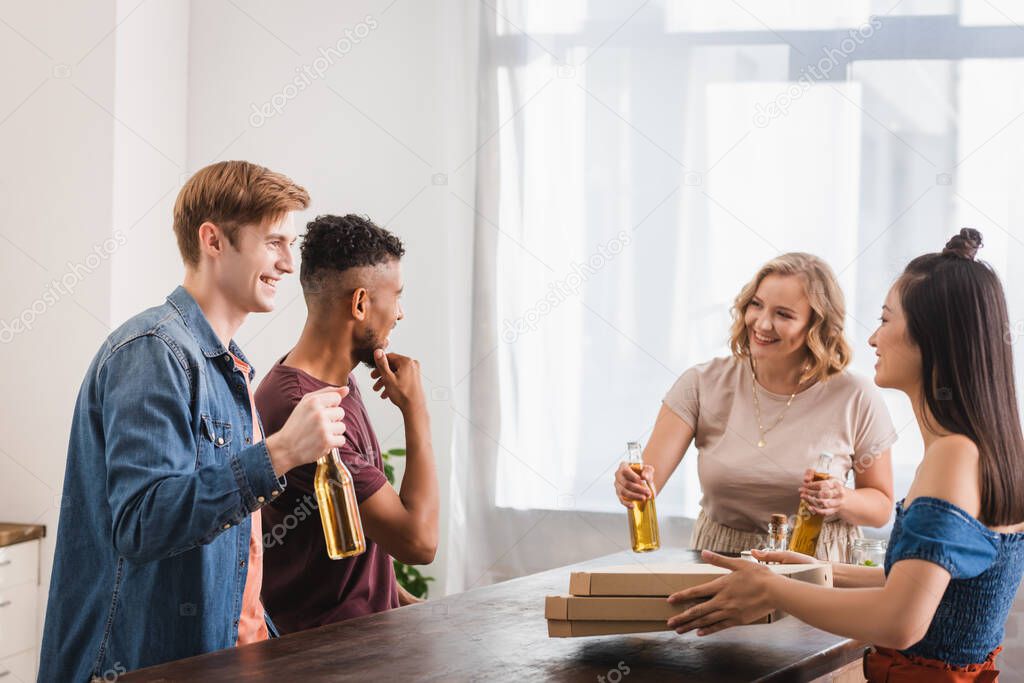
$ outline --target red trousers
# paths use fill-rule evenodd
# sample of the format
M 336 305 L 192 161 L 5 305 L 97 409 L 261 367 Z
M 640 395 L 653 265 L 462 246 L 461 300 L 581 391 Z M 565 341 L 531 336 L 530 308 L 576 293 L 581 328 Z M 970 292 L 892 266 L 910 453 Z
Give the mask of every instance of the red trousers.
M 944 662 L 915 656 L 907 656 L 895 650 L 878 647 L 866 654 L 864 660 L 864 674 L 869 683 L 997 683 L 999 672 L 995 667 L 995 658 L 1002 648 L 998 648 L 991 653 L 983 663 L 959 667 L 950 666 Z

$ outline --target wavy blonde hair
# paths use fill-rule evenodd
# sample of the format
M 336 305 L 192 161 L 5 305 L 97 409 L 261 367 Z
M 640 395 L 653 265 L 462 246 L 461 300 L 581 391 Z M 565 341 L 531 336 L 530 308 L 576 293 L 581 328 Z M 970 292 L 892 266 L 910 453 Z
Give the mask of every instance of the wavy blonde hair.
M 800 378 L 801 383 L 812 380 L 823 381 L 845 369 L 852 359 L 852 351 L 844 335 L 845 299 L 832 268 L 821 258 L 808 253 L 792 252 L 778 256 L 766 263 L 738 294 L 731 309 L 733 320 L 730 332 L 730 347 L 734 356 L 741 359 L 750 359 L 749 340 L 744 319 L 746 310 L 764 278 L 772 274 L 798 276 L 802 281 L 812 312 L 805 343 L 811 357 L 811 363 Z

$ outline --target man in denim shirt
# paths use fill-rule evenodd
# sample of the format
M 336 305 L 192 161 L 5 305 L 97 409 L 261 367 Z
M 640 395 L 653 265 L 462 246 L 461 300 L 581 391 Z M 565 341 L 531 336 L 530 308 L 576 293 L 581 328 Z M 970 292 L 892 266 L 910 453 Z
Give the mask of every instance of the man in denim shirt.
M 83 681 L 266 638 L 268 633 L 259 596 L 263 548 L 253 527 L 262 506 L 280 494 L 286 484 L 283 473 L 345 443 L 340 403 L 348 388 L 327 387 L 302 402 L 282 429 L 264 441 L 251 396 L 252 370 L 232 338 L 249 313 L 273 310 L 276 282 L 294 268 L 290 249 L 295 236 L 291 212 L 308 207 L 308 193 L 288 178 L 246 161 L 221 162 L 200 170 L 183 186 L 174 208 L 174 229 L 186 269 L 184 284 L 169 295 L 166 303 L 133 317 L 110 335 L 92 361 L 78 396 L 69 445 L 63 495 L 76 504 L 61 511 L 40 662 L 39 681 Z

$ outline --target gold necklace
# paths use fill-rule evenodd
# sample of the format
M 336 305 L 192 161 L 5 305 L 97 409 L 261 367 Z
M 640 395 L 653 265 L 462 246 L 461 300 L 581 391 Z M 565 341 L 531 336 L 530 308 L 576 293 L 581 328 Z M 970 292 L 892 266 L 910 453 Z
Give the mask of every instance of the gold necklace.
M 757 381 L 753 366 L 753 362 L 751 361 L 752 390 L 760 438 L 757 445 L 760 449 L 766 446 L 765 436 L 770 430 L 775 428 L 781 422 L 793 401 L 797 392 L 796 390 L 792 393 L 783 410 L 776 421 L 769 428 L 765 429 L 762 423 L 761 411 L 757 389 Z

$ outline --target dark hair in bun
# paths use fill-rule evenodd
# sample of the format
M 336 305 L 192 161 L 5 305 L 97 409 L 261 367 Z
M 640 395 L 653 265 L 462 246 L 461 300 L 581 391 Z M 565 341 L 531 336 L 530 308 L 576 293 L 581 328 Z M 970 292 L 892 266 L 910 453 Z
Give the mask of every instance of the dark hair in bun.
M 946 244 L 942 252 L 942 256 L 951 256 L 974 261 L 978 250 L 983 244 L 981 232 L 971 228 L 962 228 L 958 234 L 953 236 Z
M 977 230 L 965 228 L 949 240 L 943 252 L 926 254 L 911 260 L 898 282 L 908 333 L 921 352 L 923 402 L 944 431 L 967 436 L 977 445 L 980 454 L 981 510 L 978 519 L 988 527 L 1020 523 L 1024 518 L 1024 442 L 1017 405 L 1012 346 L 1005 338 L 1009 325 L 1004 289 L 994 270 L 986 262 L 974 260 L 983 238 Z

